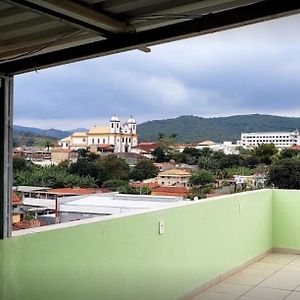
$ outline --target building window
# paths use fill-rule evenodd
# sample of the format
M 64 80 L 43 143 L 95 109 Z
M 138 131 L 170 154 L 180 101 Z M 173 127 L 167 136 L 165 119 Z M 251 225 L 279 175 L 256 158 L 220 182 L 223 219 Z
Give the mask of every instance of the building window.
M 105 144 L 105 139 L 103 139 L 103 144 Z
M 98 137 L 97 142 L 99 145 L 100 143 L 100 139 Z
M 111 123 L 111 128 L 114 128 L 114 123 Z
M 118 124 L 117 122 L 116 127 L 119 128 L 119 123 Z
M 92 140 L 92 144 L 96 143 L 95 142 L 94 137 Z

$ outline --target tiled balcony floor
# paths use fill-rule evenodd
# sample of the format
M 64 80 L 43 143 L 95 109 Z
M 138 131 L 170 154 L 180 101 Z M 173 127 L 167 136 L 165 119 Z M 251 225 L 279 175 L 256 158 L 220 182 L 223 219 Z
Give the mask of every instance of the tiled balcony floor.
M 300 300 L 300 256 L 296 255 L 291 255 L 272 253 L 261 260 L 253 264 L 205 291 L 192 299 L 195 300 L 231 300 L 235 299 L 246 300 L 279 300 L 283 299 L 292 300 Z

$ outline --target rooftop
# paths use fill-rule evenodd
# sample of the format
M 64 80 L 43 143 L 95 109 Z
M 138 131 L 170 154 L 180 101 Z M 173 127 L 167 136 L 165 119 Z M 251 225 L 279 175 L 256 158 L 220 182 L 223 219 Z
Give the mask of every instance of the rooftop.
M 183 169 L 177 168 L 173 168 L 165 171 L 163 171 L 158 174 L 158 176 L 190 176 L 191 174 L 190 170 Z
M 88 134 L 106 134 L 110 133 L 110 129 L 106 127 L 96 127 L 96 126 L 92 128 L 88 131 Z

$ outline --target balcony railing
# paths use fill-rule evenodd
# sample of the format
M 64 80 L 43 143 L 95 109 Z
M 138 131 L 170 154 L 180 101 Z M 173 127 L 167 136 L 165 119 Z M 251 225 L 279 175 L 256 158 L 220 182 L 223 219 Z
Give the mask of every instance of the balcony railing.
M 38 229 L 36 233 L 24 235 L 18 231 L 18 236 L 0 241 L 0 300 L 35 300 L 70 299 L 75 300 L 92 299 L 149 299 L 153 300 L 187 299 L 201 289 L 205 283 L 217 282 L 221 277 L 274 249 L 278 251 L 300 253 L 300 191 L 270 190 L 260 190 L 183 204 L 144 213 L 98 221 L 92 219 L 81 224 L 75 223 L 55 225 Z M 159 235 L 159 224 L 164 221 L 164 233 Z

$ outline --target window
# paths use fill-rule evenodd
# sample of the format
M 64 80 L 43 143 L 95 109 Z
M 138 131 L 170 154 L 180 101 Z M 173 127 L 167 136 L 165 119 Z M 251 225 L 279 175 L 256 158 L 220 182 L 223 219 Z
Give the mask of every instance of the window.
M 105 144 L 105 137 L 103 140 L 103 144 Z
M 96 143 L 95 142 L 94 137 L 92 140 L 92 144 Z
M 114 128 L 114 123 L 111 123 L 111 128 Z
M 99 145 L 100 143 L 100 139 L 98 137 L 97 142 Z

